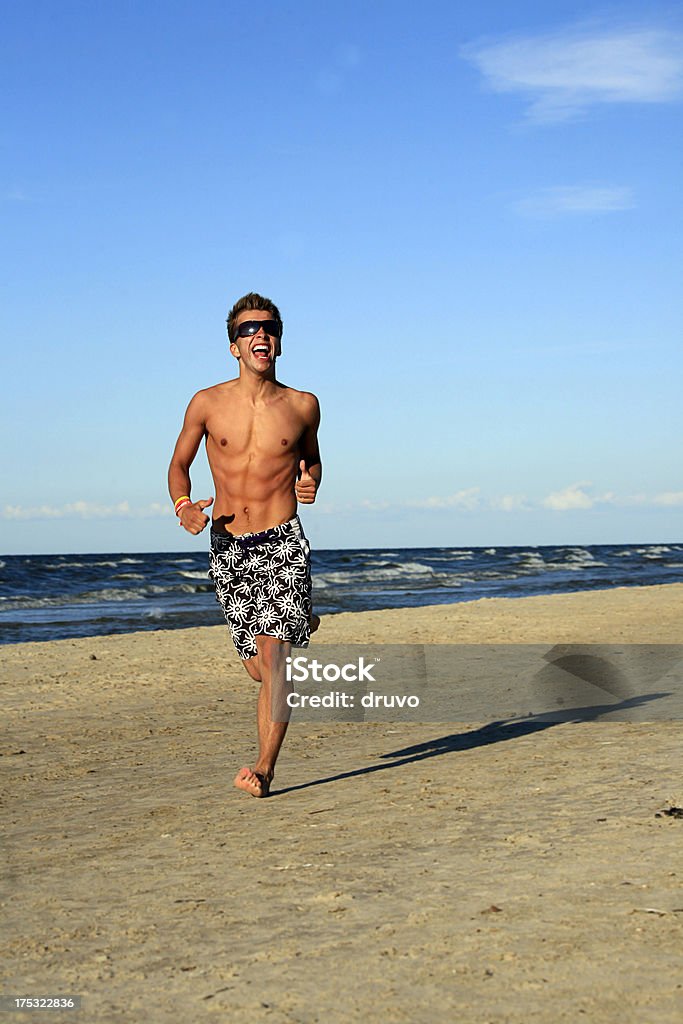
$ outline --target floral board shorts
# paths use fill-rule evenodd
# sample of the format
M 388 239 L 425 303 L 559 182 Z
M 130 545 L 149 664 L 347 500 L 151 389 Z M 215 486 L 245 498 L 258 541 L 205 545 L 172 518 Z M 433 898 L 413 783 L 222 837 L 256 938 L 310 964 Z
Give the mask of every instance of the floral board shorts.
M 211 531 L 211 548 L 209 562 L 209 574 L 213 581 L 217 600 L 222 608 L 240 658 L 244 660 L 257 655 L 256 636 L 266 635 L 289 641 L 296 647 L 307 647 L 310 636 L 311 594 L 310 549 L 299 520 L 296 516 L 287 522 L 260 533 L 250 533 L 237 536 Z

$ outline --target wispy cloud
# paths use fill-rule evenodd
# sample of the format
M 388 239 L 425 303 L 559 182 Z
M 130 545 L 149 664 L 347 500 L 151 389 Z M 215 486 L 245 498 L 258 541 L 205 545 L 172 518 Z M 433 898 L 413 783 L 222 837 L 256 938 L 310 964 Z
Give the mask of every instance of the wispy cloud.
M 596 494 L 590 481 L 581 481 L 552 492 L 541 498 L 531 498 L 522 494 L 482 495 L 479 487 L 468 488 L 449 495 L 437 495 L 400 501 L 381 499 L 364 499 L 354 502 L 337 503 L 333 501 L 316 505 L 317 514 L 351 516 L 365 513 L 371 515 L 412 511 L 421 511 L 427 514 L 450 511 L 456 513 L 502 512 L 511 514 L 547 510 L 553 512 L 562 512 L 593 509 L 598 506 L 610 505 L 616 507 L 683 508 L 683 491 L 667 491 L 656 494 L 639 493 L 620 495 L 607 491 Z M 166 503 L 153 502 L 146 505 L 131 507 L 127 501 L 109 505 L 86 501 L 77 501 L 69 504 L 32 506 L 7 504 L 0 511 L 0 520 L 12 521 L 99 520 L 171 518 L 173 514 L 172 508 Z
M 461 49 L 461 56 L 477 67 L 493 91 L 523 94 L 528 101 L 527 119 L 536 123 L 560 122 L 576 116 L 596 104 L 631 103 L 665 103 L 678 98 L 683 90 L 683 35 L 650 27 L 611 28 L 583 25 L 554 33 L 513 37 L 495 42 L 471 43 Z
M 595 499 L 588 494 L 587 489 L 591 486 L 590 482 L 573 483 L 562 490 L 553 492 L 540 501 L 544 507 L 557 511 L 562 511 L 576 509 L 589 509 L 595 504 Z
M 591 481 L 578 481 L 553 491 L 542 497 L 532 497 L 518 493 L 488 496 L 482 495 L 480 487 L 474 487 L 449 495 L 393 501 L 384 499 L 368 499 L 340 504 L 329 502 L 317 511 L 327 514 L 351 516 L 361 514 L 404 513 L 408 511 L 422 511 L 426 514 L 435 514 L 440 512 L 469 513 L 500 512 L 508 514 L 519 514 L 546 511 L 552 513 L 581 512 L 602 507 L 623 508 L 635 507 L 657 509 L 683 507 L 683 491 L 669 491 L 653 494 L 638 493 L 618 494 L 612 491 L 596 492 Z
M 658 506 L 669 507 L 683 507 L 683 491 L 679 491 L 677 492 L 665 492 L 655 496 L 653 500 L 653 503 Z
M 511 495 L 504 495 L 491 499 L 490 505 L 492 509 L 499 511 L 510 512 L 525 511 L 529 510 L 533 507 L 525 495 L 513 494 Z
M 405 502 L 405 507 L 420 509 L 458 509 L 472 511 L 479 507 L 479 487 L 472 487 L 447 496 L 432 496 Z
M 171 516 L 173 511 L 168 505 L 154 502 L 142 507 L 131 507 L 127 500 L 111 506 L 87 501 L 77 501 L 59 506 L 51 505 L 31 506 L 6 504 L 0 515 L 2 519 L 18 521 L 70 519 L 144 519 Z
M 524 216 L 544 218 L 568 215 L 599 214 L 632 209 L 635 205 L 632 188 L 620 186 L 605 186 L 601 187 L 576 185 L 574 186 L 559 186 L 542 189 L 534 194 L 516 201 L 511 205 L 514 211 Z

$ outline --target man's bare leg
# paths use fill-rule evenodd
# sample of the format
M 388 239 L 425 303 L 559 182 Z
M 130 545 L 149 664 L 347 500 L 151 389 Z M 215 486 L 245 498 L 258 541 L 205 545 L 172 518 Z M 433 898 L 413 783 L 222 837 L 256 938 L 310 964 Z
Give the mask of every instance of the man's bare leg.
M 244 664 L 252 678 L 252 669 L 259 672 L 262 680 L 257 705 L 257 722 L 259 745 L 259 755 L 253 769 L 244 766 L 238 773 L 234 781 L 235 786 L 256 797 L 267 797 L 274 773 L 275 763 L 288 726 L 288 721 L 273 721 L 273 718 L 285 718 L 285 698 L 287 690 L 286 673 L 286 659 L 291 650 L 291 644 L 272 637 L 257 637 L 258 666 Z
M 257 682 L 262 682 L 262 678 L 260 670 L 259 659 L 258 655 L 251 658 L 243 660 L 244 667 L 252 679 Z

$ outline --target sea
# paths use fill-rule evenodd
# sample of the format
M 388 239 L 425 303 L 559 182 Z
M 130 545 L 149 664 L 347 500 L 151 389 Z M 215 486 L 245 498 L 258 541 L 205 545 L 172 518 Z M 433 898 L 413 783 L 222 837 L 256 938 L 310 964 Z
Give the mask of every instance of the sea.
M 401 548 L 313 551 L 314 610 L 320 614 L 453 603 L 493 597 L 511 598 L 620 587 L 683 582 L 683 544 L 666 544 L 455 548 Z M 145 630 L 176 629 L 217 624 L 224 621 L 207 574 L 208 562 L 206 551 L 195 553 L 121 553 L 80 555 L 1 556 L 0 561 L 0 643 L 53 640 Z

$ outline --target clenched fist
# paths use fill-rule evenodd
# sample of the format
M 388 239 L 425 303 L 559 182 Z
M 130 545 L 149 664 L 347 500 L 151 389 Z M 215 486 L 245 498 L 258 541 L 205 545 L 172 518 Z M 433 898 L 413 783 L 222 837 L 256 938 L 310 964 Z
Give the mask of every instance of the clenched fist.
M 205 515 L 203 510 L 211 505 L 214 501 L 213 497 L 208 499 L 202 499 L 187 505 L 181 509 L 179 516 L 180 522 L 184 529 L 194 535 L 196 535 L 203 531 L 209 521 L 209 517 Z

